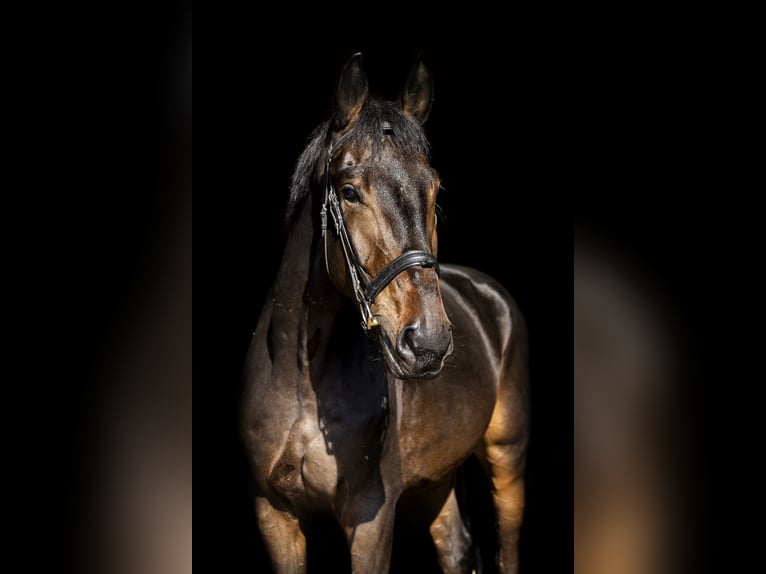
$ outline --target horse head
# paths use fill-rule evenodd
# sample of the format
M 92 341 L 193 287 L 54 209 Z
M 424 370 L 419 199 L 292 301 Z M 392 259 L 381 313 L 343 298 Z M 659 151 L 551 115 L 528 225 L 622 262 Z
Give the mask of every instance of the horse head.
M 370 99 L 367 78 L 362 66 L 361 55 L 357 54 L 345 65 L 338 87 L 334 117 L 328 124 L 325 142 L 326 152 L 315 171 L 322 194 L 326 270 L 337 289 L 353 298 L 362 313 L 363 327 L 374 331 L 379 339 L 389 372 L 402 379 L 433 377 L 439 374 L 453 347 L 452 326 L 445 311 L 440 290 L 437 261 L 436 199 L 440 186 L 438 175 L 429 163 L 429 147 L 422 126 L 430 111 L 433 94 L 432 78 L 424 64 L 417 62 L 407 80 L 399 102 Z

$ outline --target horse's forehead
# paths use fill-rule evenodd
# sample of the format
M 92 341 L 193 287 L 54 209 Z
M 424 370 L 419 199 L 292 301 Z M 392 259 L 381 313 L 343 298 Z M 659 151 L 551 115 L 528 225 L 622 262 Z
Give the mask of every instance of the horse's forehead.
M 376 176 L 388 178 L 392 177 L 398 180 L 415 180 L 428 178 L 432 171 L 429 162 L 422 154 L 416 153 L 409 154 L 394 145 L 381 144 L 374 146 L 360 142 L 353 142 L 345 151 L 342 157 L 342 166 L 347 167 L 361 167 L 367 176 L 372 178 Z

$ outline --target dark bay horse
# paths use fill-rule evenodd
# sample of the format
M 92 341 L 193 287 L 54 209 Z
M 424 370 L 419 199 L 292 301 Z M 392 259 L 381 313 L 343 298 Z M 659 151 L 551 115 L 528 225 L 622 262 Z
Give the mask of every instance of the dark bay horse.
M 306 571 L 306 527 L 317 512 L 332 513 L 347 537 L 353 573 L 380 573 L 389 571 L 396 511 L 411 513 L 427 522 L 443 572 L 471 572 L 471 536 L 461 516 L 454 485 L 456 469 L 474 452 L 489 476 L 497 518 L 500 571 L 518 571 L 518 541 L 524 506 L 524 464 L 528 432 L 527 333 L 523 317 L 506 291 L 490 277 L 470 268 L 437 264 L 436 197 L 441 184 L 428 159 L 429 146 L 421 126 L 430 112 L 433 91 L 431 75 L 421 61 L 412 69 L 398 103 L 370 99 L 360 54 L 346 64 L 339 83 L 334 118 L 316 128 L 293 173 L 289 210 L 292 226 L 276 280 L 256 328 L 246 360 L 242 431 L 256 487 L 255 510 L 262 535 L 277 573 Z

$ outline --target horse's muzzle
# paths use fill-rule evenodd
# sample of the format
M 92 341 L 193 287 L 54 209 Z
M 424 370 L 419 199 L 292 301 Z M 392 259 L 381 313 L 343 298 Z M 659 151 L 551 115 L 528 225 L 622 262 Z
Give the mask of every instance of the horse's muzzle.
M 397 339 L 396 349 L 399 360 L 404 371 L 409 374 L 410 378 L 430 378 L 439 374 L 447 357 L 452 351 L 453 347 L 452 326 L 448 323 L 439 325 L 434 328 L 425 328 L 417 321 L 408 325 L 401 330 Z

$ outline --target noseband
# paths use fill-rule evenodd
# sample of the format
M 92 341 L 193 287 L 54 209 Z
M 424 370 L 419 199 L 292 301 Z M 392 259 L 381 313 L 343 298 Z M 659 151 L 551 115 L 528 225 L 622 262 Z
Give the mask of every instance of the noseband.
M 327 155 L 325 169 L 325 188 L 324 199 L 321 211 L 321 221 L 324 244 L 326 266 L 329 274 L 327 227 L 327 212 L 331 214 L 337 236 L 340 240 L 350 277 L 355 298 L 362 316 L 362 326 L 366 331 L 379 325 L 378 319 L 372 315 L 370 307 L 374 303 L 377 296 L 401 273 L 412 267 L 434 268 L 438 276 L 440 271 L 437 258 L 429 252 L 416 250 L 407 251 L 390 262 L 374 277 L 368 280 L 367 275 L 359 261 L 348 234 L 339 201 L 330 172 L 330 166 L 335 154 L 343 142 L 347 140 L 353 130 L 348 131 L 334 145 L 330 145 Z

